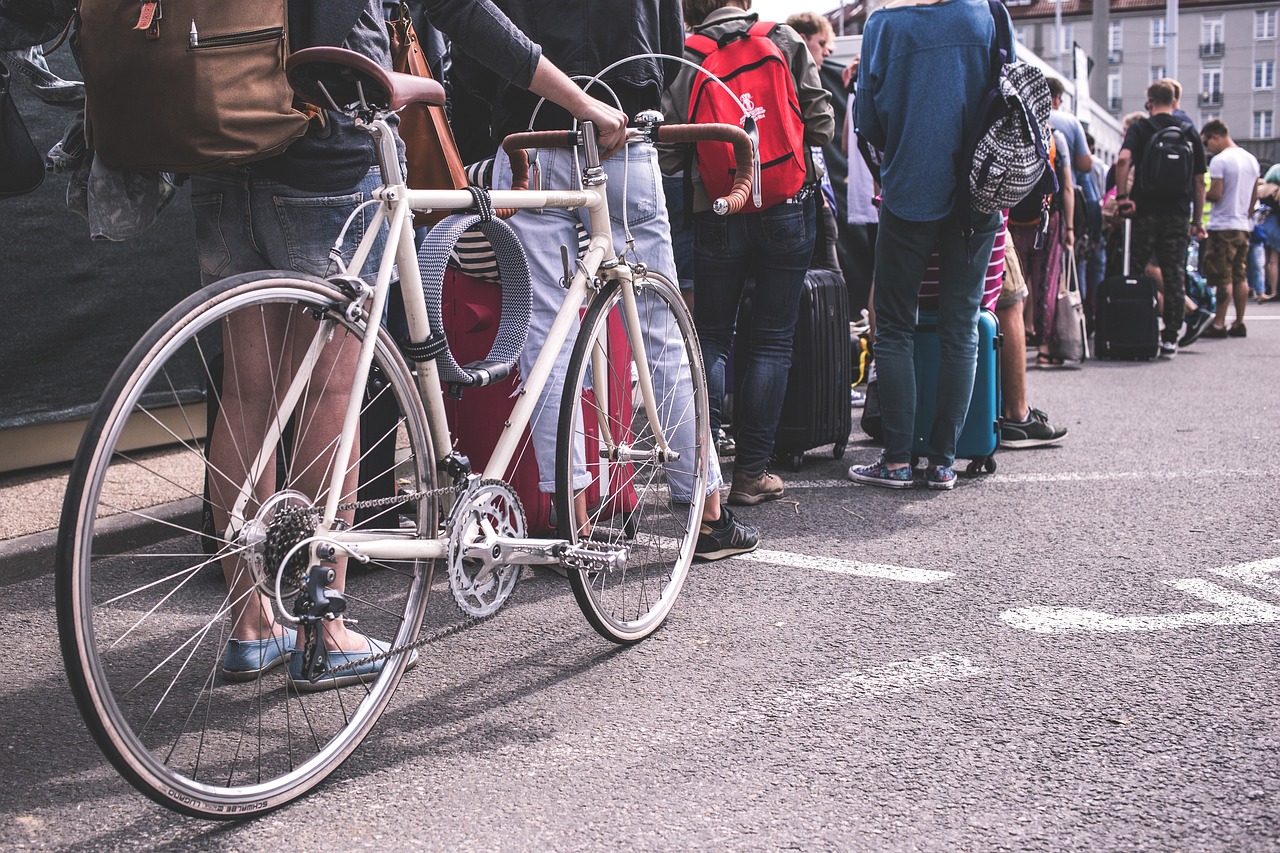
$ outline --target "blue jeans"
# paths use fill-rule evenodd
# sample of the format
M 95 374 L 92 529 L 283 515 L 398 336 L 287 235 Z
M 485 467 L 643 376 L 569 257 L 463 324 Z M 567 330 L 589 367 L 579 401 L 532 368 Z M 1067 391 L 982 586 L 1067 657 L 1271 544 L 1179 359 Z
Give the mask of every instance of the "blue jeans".
M 655 148 L 647 144 L 635 144 L 604 162 L 615 249 L 622 252 L 626 246 L 622 225 L 624 212 L 635 246 L 633 259 L 677 283 L 671 236 Z M 532 311 L 526 347 L 519 364 L 522 375 L 528 375 L 566 295 L 558 282 L 563 274 L 559 246 L 577 246 L 576 222 L 590 226 L 588 211 L 549 208 L 541 211 L 522 211 L 508 221 L 526 250 L 532 279 Z M 677 412 L 692 412 L 692 383 L 679 377 L 683 350 L 674 320 L 661 301 L 641 294 L 638 300 L 642 330 L 657 399 Z M 572 331 L 554 363 L 550 378 L 532 414 L 530 428 L 538 464 L 541 492 L 554 492 L 556 445 L 562 386 L 576 334 Z M 537 153 L 543 188 L 576 188 L 579 178 L 571 152 L 561 149 L 541 149 Z M 690 452 L 668 467 L 672 499 L 687 502 L 692 497 L 693 457 Z M 698 441 L 692 418 L 682 417 L 671 441 L 672 447 L 694 447 Z M 494 178 L 494 187 L 511 187 L 510 161 L 499 151 Z M 580 462 L 583 448 L 574 448 L 574 489 L 584 488 L 590 480 L 584 464 Z M 719 467 L 713 450 L 707 493 L 721 486 Z
M 914 341 L 919 289 L 931 253 L 936 246 L 939 256 L 938 330 L 941 348 L 935 415 L 927 448 L 929 464 L 953 466 L 957 439 L 967 414 L 977 368 L 977 322 L 987 266 L 1001 215 L 973 215 L 974 232 L 967 248 L 956 213 L 941 220 L 922 222 L 905 221 L 882 207 L 876 249 L 876 277 L 874 299 L 876 318 L 875 357 L 880 392 L 886 463 L 910 463 L 912 455 L 916 401 Z
M 675 266 L 679 278 L 678 285 L 683 292 L 694 288 L 693 265 L 694 240 L 692 228 L 685 226 L 684 203 L 684 175 L 663 176 L 662 180 L 666 203 L 667 213 L 671 229 Z
M 191 198 L 203 285 L 239 273 L 271 269 L 296 271 L 323 277 L 337 272 L 328 254 L 348 215 L 356 206 L 370 199 L 372 191 L 381 184 L 376 167 L 347 192 L 329 195 L 303 191 L 275 181 L 254 177 L 251 167 L 191 175 Z M 357 216 L 345 236 L 341 252 L 347 260 L 363 237 L 373 211 L 370 207 Z M 380 237 L 364 268 L 365 278 L 372 284 L 386 237 Z
M 719 429 L 726 382 L 726 361 L 734 340 L 739 304 L 748 276 L 755 275 L 749 340 L 740 340 L 734 359 L 746 367 L 741 393 L 735 397 L 736 470 L 755 477 L 764 471 L 772 454 L 791 362 L 793 334 L 816 234 L 815 200 L 811 197 L 798 204 L 779 204 L 765 211 L 722 217 L 710 212 L 698 213 L 694 221 L 695 317 L 707 373 L 713 435 Z

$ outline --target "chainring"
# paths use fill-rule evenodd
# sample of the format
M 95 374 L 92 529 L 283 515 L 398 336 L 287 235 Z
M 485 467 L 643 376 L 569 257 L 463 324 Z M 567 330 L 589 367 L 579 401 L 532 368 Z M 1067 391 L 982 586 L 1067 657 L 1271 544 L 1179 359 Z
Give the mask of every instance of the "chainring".
M 487 552 L 484 558 L 464 557 L 466 547 L 492 541 L 496 535 L 524 539 L 526 527 L 525 515 L 519 498 L 506 483 L 500 480 L 480 480 L 469 487 L 456 503 L 449 515 L 447 564 L 450 587 L 457 605 L 463 613 L 476 618 L 490 616 L 503 605 L 513 590 L 521 570 L 521 566 L 496 564 Z

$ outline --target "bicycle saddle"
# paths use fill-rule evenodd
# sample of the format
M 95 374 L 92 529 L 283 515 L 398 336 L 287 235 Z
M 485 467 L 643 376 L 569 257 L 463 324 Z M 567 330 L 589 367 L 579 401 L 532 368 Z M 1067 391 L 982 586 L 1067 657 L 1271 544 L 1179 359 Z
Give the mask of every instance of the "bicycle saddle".
M 423 103 L 440 106 L 445 104 L 445 90 L 433 79 L 389 71 L 362 54 L 336 47 L 312 47 L 290 54 L 286 64 L 288 82 L 299 96 L 310 103 L 345 113 L 352 109 L 386 112 L 398 110 L 412 103 Z

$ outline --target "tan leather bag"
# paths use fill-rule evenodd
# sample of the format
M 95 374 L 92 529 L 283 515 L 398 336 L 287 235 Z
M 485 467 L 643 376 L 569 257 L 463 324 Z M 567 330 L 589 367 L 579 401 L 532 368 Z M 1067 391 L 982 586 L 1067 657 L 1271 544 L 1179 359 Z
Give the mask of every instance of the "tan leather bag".
M 444 108 L 422 104 L 411 104 L 400 112 L 399 134 L 406 146 L 407 185 L 415 189 L 460 189 L 466 187 L 468 182 Z M 387 21 L 394 71 L 429 78 L 433 77 L 411 22 L 402 4 L 400 18 Z M 415 226 L 422 227 L 438 222 L 452 211 L 415 213 Z
M 297 108 L 283 68 L 289 52 L 287 32 L 287 0 L 163 0 L 163 16 L 156 0 L 80 0 L 77 36 L 86 95 L 86 136 L 105 165 L 119 169 L 176 172 L 200 172 L 262 159 L 281 153 L 307 130 L 309 116 Z

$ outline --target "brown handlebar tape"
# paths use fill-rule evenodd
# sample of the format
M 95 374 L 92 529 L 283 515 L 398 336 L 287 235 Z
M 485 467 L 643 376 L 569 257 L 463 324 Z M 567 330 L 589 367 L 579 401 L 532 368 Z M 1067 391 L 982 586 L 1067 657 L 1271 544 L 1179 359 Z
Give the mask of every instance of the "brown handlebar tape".
M 729 192 L 715 204 L 716 212 L 722 215 L 731 215 L 740 211 L 746 204 L 751 194 L 753 158 L 751 140 L 741 128 L 727 124 L 686 124 L 682 125 L 662 125 L 658 131 L 658 137 L 661 142 L 681 143 L 707 140 L 728 142 L 733 145 L 736 168 L 733 182 Z M 719 203 L 723 203 L 723 213 Z

